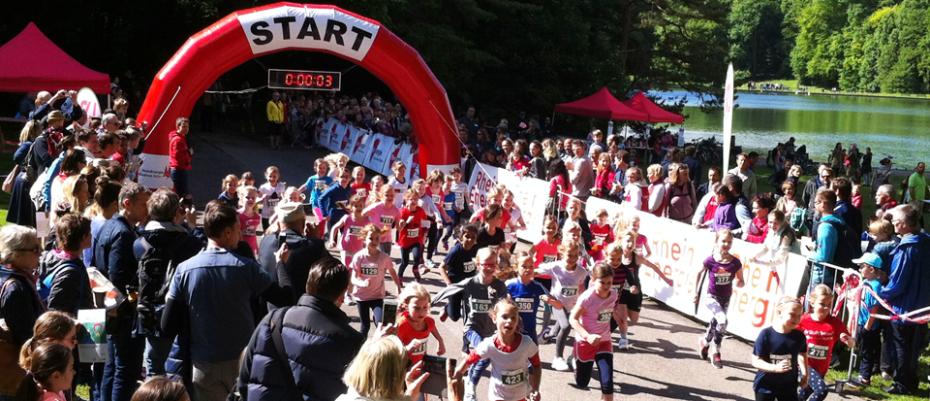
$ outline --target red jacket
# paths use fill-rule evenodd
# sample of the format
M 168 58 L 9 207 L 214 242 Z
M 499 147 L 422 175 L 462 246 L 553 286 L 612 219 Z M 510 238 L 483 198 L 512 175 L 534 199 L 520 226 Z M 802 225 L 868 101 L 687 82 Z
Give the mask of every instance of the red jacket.
M 192 159 L 188 145 L 185 137 L 178 135 L 176 131 L 171 131 L 169 134 L 169 167 L 179 170 L 191 170 L 191 161 Z

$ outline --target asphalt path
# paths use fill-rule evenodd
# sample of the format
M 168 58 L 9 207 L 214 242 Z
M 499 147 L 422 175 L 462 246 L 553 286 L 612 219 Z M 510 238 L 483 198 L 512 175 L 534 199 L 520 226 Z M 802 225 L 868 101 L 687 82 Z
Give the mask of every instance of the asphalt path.
M 724 369 L 716 369 L 707 361 L 700 359 L 697 350 L 698 339 L 706 327 L 703 323 L 687 318 L 652 300 L 645 300 L 638 325 L 630 327 L 631 350 L 614 351 L 614 376 L 616 399 L 629 400 L 753 400 L 752 382 L 756 371 L 751 365 L 752 343 L 727 337 L 722 347 Z M 240 175 L 245 171 L 252 171 L 259 185 L 264 182 L 263 171 L 267 165 L 277 165 L 282 171 L 282 180 L 297 187 L 311 174 L 314 159 L 326 154 L 320 150 L 310 151 L 302 148 L 270 150 L 263 136 L 246 137 L 223 133 L 202 134 L 196 132 L 189 138 L 195 150 L 191 180 L 195 202 L 200 207 L 219 194 L 222 177 L 230 173 Z M 590 400 L 600 398 L 598 383 L 595 377 L 587 389 L 575 389 L 573 373 L 553 371 L 549 365 L 554 356 L 555 344 L 542 344 L 540 354 L 543 363 L 542 398 L 548 400 Z M 463 322 L 438 322 L 439 309 L 433 309 L 432 314 L 445 342 L 448 357 L 461 359 Z M 424 277 L 423 284 L 434 294 L 444 286 L 439 276 L 434 270 Z M 478 400 L 486 399 L 488 380 L 486 376 L 478 385 Z M 358 314 L 355 306 L 343 305 L 342 309 L 350 316 L 357 328 Z M 851 395 L 834 394 L 828 396 L 828 400 L 861 399 Z M 430 353 L 436 352 L 437 344 L 431 337 L 428 345 Z M 393 282 L 385 285 L 390 293 L 396 295 Z M 444 253 L 440 250 L 434 260 L 438 263 Z M 392 255 L 397 262 L 399 255 L 396 247 Z M 572 351 L 569 345 L 566 349 L 566 357 Z M 412 280 L 408 273 L 405 282 Z

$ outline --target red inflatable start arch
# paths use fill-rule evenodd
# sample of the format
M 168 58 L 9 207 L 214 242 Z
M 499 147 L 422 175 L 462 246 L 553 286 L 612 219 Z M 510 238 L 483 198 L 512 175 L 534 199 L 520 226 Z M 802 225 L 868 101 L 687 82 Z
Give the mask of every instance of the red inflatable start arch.
M 419 147 L 420 171 L 451 168 L 459 163 L 461 147 L 456 136 L 454 117 L 445 91 L 416 50 L 378 22 L 333 6 L 289 3 L 276 3 L 233 13 L 190 37 L 157 74 L 142 105 L 137 120 L 145 124 L 150 135 L 145 148 L 139 182 L 148 187 L 172 186 L 168 172 L 168 132 L 174 129 L 174 120 L 180 116 L 188 116 L 202 93 L 225 72 L 253 58 L 282 51 L 295 50 L 328 53 L 356 63 L 383 81 L 409 112 Z

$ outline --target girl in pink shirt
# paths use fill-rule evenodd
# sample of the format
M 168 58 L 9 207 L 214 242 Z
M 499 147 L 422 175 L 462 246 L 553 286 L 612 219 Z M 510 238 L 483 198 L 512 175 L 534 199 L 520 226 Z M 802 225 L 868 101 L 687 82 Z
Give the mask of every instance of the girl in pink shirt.
M 389 186 L 385 185 L 380 188 L 378 195 L 380 201 L 369 206 L 363 211 L 363 215 L 367 217 L 370 223 L 379 227 L 382 234 L 380 246 L 381 251 L 390 254 L 394 239 L 392 231 L 396 226 L 400 211 L 395 205 L 395 191 Z
M 369 311 L 373 312 L 375 324 L 383 321 L 383 303 L 386 293 L 384 279 L 385 273 L 389 273 L 399 294 L 403 287 L 393 266 L 393 262 L 389 255 L 380 251 L 379 247 L 382 231 L 371 223 L 362 228 L 359 236 L 363 238 L 364 248 L 355 253 L 348 265 L 351 272 L 350 292 L 357 303 L 358 310 L 361 323 L 360 332 L 366 336 L 370 328 Z
M 66 401 L 65 392 L 71 390 L 75 371 L 74 367 L 73 352 L 71 348 L 57 343 L 49 343 L 38 346 L 33 350 L 30 365 L 27 370 L 29 372 L 20 384 L 17 398 L 26 401 Z
M 369 224 L 369 219 L 362 214 L 364 207 L 364 197 L 357 195 L 353 195 L 349 201 L 349 205 L 350 213 L 347 214 L 330 229 L 333 234 L 330 246 L 336 248 L 337 237 L 341 235 L 341 240 L 340 244 L 341 252 L 341 257 L 345 264 L 349 264 L 355 253 L 362 249 L 363 243 L 361 231 L 364 227 Z
M 613 360 L 612 347 L 610 339 L 610 322 L 618 296 L 617 292 L 611 288 L 613 277 L 613 271 L 607 264 L 599 263 L 592 270 L 590 287 L 580 296 L 572 309 L 570 323 L 576 334 L 574 353 L 576 358 L 575 379 L 576 385 L 581 388 L 586 388 L 590 380 L 595 362 L 598 366 L 600 385 L 603 401 L 613 401 Z
M 256 256 L 258 253 L 257 233 L 262 230 L 261 224 L 262 222 L 261 216 L 257 210 L 257 206 L 258 190 L 253 186 L 244 186 L 237 189 L 240 207 L 239 212 L 239 217 L 242 240 L 246 242 L 250 247 Z

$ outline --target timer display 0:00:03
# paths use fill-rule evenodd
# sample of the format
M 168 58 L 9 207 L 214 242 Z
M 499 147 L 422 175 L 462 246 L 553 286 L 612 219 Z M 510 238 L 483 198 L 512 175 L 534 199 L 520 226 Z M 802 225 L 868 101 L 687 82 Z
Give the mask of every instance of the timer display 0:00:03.
M 334 79 L 333 75 L 325 74 L 295 73 L 286 73 L 284 79 L 284 85 L 291 87 L 307 87 L 332 88 L 334 84 Z

